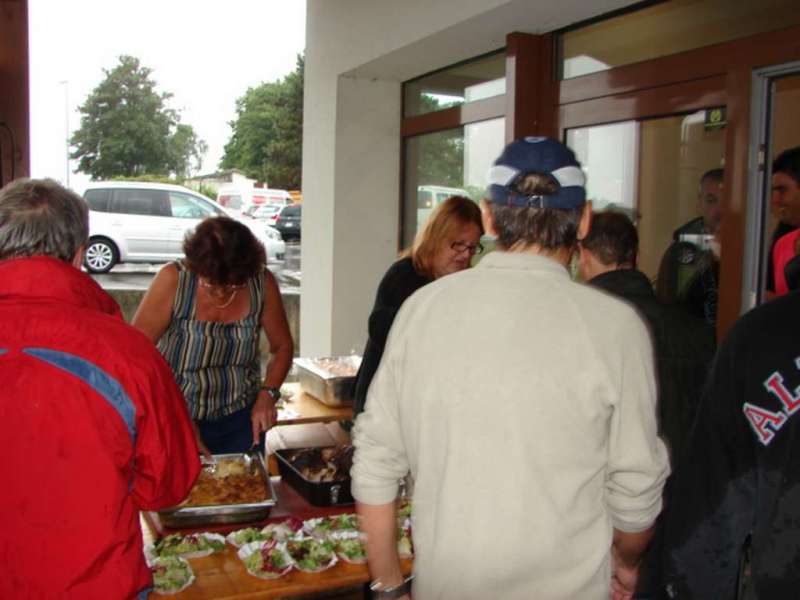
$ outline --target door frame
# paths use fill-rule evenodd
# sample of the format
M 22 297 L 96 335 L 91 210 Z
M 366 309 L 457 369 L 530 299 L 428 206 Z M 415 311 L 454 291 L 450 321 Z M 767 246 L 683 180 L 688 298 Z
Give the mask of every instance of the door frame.
M 751 138 L 748 160 L 747 208 L 746 208 L 741 306 L 743 310 L 747 310 L 764 301 L 764 286 L 769 257 L 769 235 L 765 233 L 765 228 L 769 206 L 771 167 L 774 157 L 772 153 L 772 121 L 774 110 L 773 81 L 778 78 L 791 75 L 800 75 L 800 60 L 753 69 L 751 79 L 751 116 L 750 120 Z

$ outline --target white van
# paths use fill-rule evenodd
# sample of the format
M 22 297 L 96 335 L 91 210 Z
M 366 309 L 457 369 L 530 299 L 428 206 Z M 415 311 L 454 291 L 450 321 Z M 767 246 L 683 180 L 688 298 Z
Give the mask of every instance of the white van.
M 88 271 L 95 273 L 107 272 L 119 262 L 157 263 L 183 258 L 182 245 L 185 235 L 193 230 L 206 217 L 223 215 L 238 219 L 249 227 L 266 248 L 268 260 L 284 259 L 285 244 L 278 230 L 262 222 L 249 219 L 244 220 L 206 197 L 184 187 L 168 184 L 115 181 L 90 183 L 83 194 L 89 206 L 90 239 L 86 249 L 84 262 Z
M 224 207 L 233 211 L 244 212 L 254 205 L 261 206 L 259 205 L 272 204 L 283 206 L 293 203 L 293 199 L 289 192 L 285 190 L 264 188 L 223 187 L 218 188 L 217 202 Z
M 430 185 L 423 185 L 418 186 L 417 197 L 417 227 L 421 228 L 434 208 L 441 203 L 453 196 L 463 196 L 468 197 L 467 193 L 464 189 Z

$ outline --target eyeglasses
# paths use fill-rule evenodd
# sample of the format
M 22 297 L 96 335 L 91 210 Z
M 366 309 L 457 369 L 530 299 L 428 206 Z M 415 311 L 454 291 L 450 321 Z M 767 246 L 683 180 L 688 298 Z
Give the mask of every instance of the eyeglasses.
M 199 281 L 200 285 L 205 288 L 220 288 L 226 290 L 226 291 L 239 290 L 243 289 L 247 287 L 247 283 L 241 284 L 220 284 L 212 283 L 205 279 L 201 278 Z
M 454 251 L 460 254 L 466 251 L 471 255 L 480 254 L 483 252 L 484 248 L 480 243 L 473 245 L 465 243 L 466 242 L 457 241 L 450 244 L 450 248 Z

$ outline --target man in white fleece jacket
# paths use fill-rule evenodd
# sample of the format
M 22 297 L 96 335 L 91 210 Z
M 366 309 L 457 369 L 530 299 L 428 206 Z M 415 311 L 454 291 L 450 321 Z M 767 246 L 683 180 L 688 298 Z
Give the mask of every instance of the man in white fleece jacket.
M 483 206 L 486 231 L 497 236 L 498 251 L 486 256 L 476 268 L 442 278 L 418 291 L 405 302 L 392 327 L 383 359 L 370 388 L 366 411 L 358 418 L 354 432 L 353 492 L 367 537 L 374 598 L 406 598 L 395 545 L 395 500 L 399 480 L 410 471 L 413 481 L 414 598 L 584 600 L 631 597 L 639 561 L 661 507 L 661 490 L 669 470 L 666 449 L 656 433 L 654 372 L 651 343 L 644 324 L 629 305 L 571 280 L 566 267 L 578 241 L 589 228 L 592 207 L 585 201 L 584 176 L 572 152 L 556 140 L 526 137 L 507 146 L 489 173 L 489 186 Z

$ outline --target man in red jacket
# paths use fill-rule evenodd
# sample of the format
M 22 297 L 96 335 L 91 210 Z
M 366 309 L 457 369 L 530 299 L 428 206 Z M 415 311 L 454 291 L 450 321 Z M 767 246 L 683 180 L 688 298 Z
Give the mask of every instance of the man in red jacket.
M 183 398 L 166 363 L 146 337 L 122 321 L 119 305 L 79 268 L 88 235 L 88 210 L 83 199 L 50 180 L 17 180 L 0 190 L 0 439 L 2 443 L 0 510 L 5 517 L 0 532 L 0 598 L 145 598 L 153 582 L 143 558 L 139 511 L 162 508 L 178 503 L 186 496 L 200 469 L 197 449 Z

